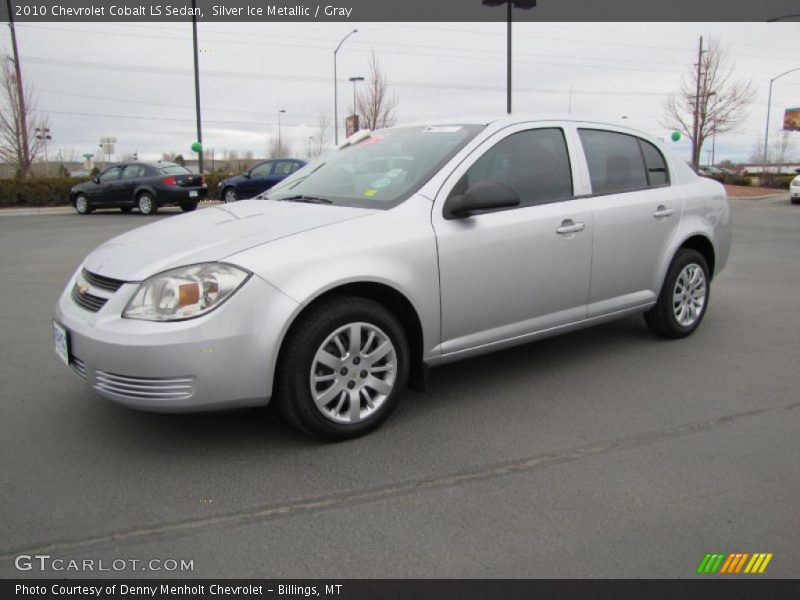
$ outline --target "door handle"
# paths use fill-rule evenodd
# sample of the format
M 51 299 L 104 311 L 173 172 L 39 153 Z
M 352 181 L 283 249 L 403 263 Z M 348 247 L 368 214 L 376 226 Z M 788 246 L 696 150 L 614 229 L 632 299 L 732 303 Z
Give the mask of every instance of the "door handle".
M 675 213 L 674 209 L 665 207 L 664 205 L 659 205 L 656 210 L 653 214 L 653 217 L 658 218 L 665 218 L 670 216 Z
M 560 226 L 555 230 L 557 234 L 562 235 L 570 234 L 579 232 L 584 230 L 586 227 L 585 223 L 581 222 L 574 222 L 570 219 L 567 219 L 562 222 Z

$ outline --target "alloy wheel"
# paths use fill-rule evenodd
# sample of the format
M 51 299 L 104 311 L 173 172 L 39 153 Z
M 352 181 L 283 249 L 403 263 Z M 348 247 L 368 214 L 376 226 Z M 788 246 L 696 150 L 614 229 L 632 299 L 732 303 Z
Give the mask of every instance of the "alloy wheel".
M 705 273 L 698 264 L 690 263 L 684 267 L 677 278 L 673 292 L 673 313 L 678 324 L 683 327 L 691 327 L 700 317 L 705 307 L 707 289 Z
M 369 418 L 383 405 L 393 390 L 398 370 L 396 350 L 390 338 L 377 326 L 364 322 L 355 322 L 339 327 L 322 342 L 313 358 L 309 381 L 313 400 L 321 414 L 334 422 L 354 424 Z

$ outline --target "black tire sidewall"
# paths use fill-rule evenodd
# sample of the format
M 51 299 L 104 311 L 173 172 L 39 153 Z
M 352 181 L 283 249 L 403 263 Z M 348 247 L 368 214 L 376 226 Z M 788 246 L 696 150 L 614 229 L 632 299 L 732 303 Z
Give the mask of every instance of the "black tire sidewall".
M 685 248 L 680 250 L 673 260 L 668 271 L 660 296 L 657 308 L 660 312 L 660 317 L 668 335 L 676 338 L 688 336 L 699 327 L 705 316 L 708 309 L 710 297 L 710 277 L 707 264 L 703 256 L 695 250 Z M 672 299 L 677 278 L 685 267 L 690 264 L 696 264 L 701 267 L 706 280 L 706 289 L 705 300 L 702 312 L 696 321 L 687 327 L 681 325 L 677 322 L 672 305 Z
M 280 404 L 292 414 L 286 415 L 304 430 L 318 438 L 330 441 L 338 441 L 353 438 L 365 434 L 379 426 L 395 409 L 408 379 L 410 355 L 407 339 L 402 327 L 391 312 L 378 303 L 363 298 L 342 298 L 320 307 L 307 317 L 292 333 L 292 339 L 288 341 L 287 353 L 283 357 L 281 372 L 282 383 L 280 392 L 284 395 Z M 320 345 L 333 331 L 351 322 L 365 322 L 379 327 L 390 339 L 394 345 L 398 363 L 398 370 L 393 390 L 378 411 L 366 419 L 356 424 L 339 424 L 325 417 L 314 404 L 309 384 L 309 376 L 313 359 Z

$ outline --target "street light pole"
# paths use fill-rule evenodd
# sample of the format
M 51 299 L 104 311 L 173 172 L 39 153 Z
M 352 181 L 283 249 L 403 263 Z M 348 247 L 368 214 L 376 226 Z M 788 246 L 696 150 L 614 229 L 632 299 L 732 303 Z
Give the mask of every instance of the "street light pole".
M 358 32 L 358 29 L 354 29 L 346 35 L 339 43 L 333 53 L 334 61 L 334 120 L 335 144 L 338 145 L 338 98 L 337 75 L 337 54 L 343 43 L 352 35 Z
M 768 103 L 766 123 L 765 128 L 765 137 L 763 157 L 763 161 L 766 169 L 766 165 L 768 160 L 768 145 L 771 109 L 771 104 L 773 84 L 775 81 L 793 72 L 800 71 L 800 66 L 789 70 L 771 79 L 769 87 Z
M 512 110 L 512 20 L 513 8 L 526 9 L 530 9 L 536 7 L 536 0 L 482 0 L 483 5 L 493 7 L 507 5 L 507 99 L 507 114 L 511 114 Z
M 199 72 L 198 45 L 197 33 L 196 0 L 192 0 L 192 25 L 193 47 L 194 71 L 195 96 L 197 141 L 200 146 L 198 153 L 198 171 L 201 176 L 203 173 L 203 157 L 201 115 Z
M 281 133 L 281 115 L 287 111 L 284 109 L 279 109 L 278 114 L 278 151 L 281 155 L 283 153 Z

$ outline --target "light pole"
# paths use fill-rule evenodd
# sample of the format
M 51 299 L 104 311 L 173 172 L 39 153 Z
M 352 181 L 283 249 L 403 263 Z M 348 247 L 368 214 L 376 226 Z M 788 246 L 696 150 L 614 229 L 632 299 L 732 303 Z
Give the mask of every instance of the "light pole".
M 482 0 L 483 5 L 493 7 L 507 5 L 507 114 L 511 114 L 512 110 L 511 94 L 512 84 L 512 18 L 513 8 L 525 9 L 526 10 L 536 7 L 536 0 Z
M 194 71 L 195 102 L 196 114 L 196 123 L 197 143 L 199 144 L 198 157 L 198 173 L 203 174 L 203 158 L 201 114 L 199 71 L 198 46 L 197 31 L 196 4 L 196 0 L 192 0 L 192 27 L 193 49 Z
M 287 111 L 284 109 L 279 109 L 278 114 L 278 151 L 281 155 L 283 153 L 281 133 L 281 114 L 283 114 Z
M 356 83 L 365 80 L 364 77 L 358 76 L 356 77 L 351 77 L 347 80 L 353 83 L 353 114 L 356 115 Z
M 771 110 L 771 103 L 773 83 L 777 80 L 789 74 L 800 70 L 800 67 L 796 67 L 780 74 L 770 80 L 768 100 L 768 105 L 765 129 L 765 137 L 763 159 L 765 172 L 766 170 L 766 166 L 768 159 L 768 143 L 770 122 Z
M 35 128 L 35 139 L 42 141 L 44 150 L 45 166 L 45 175 L 49 175 L 49 162 L 48 158 L 47 147 L 48 141 L 51 141 L 52 139 L 49 128 Z
M 333 53 L 334 59 L 334 120 L 335 144 L 338 145 L 338 99 L 337 76 L 337 54 L 343 43 L 352 35 L 358 32 L 358 29 L 354 29 L 346 35 L 339 43 Z

